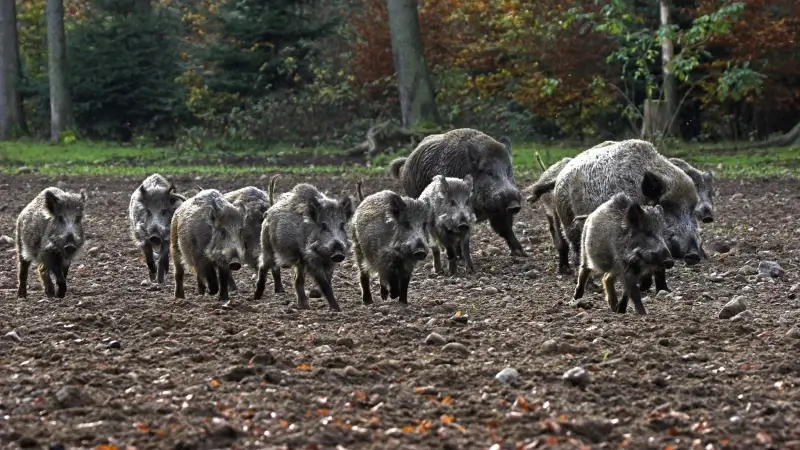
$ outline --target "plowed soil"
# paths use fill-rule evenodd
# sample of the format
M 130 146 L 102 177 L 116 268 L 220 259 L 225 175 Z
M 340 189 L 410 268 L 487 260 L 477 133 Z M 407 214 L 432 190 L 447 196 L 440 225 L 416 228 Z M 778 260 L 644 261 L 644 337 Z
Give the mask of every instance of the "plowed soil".
M 667 273 L 672 294 L 649 295 L 646 317 L 610 313 L 598 291 L 589 292 L 580 305 L 570 301 L 575 277 L 557 274 L 555 255 L 541 210 L 526 206 L 517 218 L 517 234 L 529 250 L 529 258 L 512 258 L 504 242 L 482 224 L 473 240 L 474 276 L 438 277 L 431 274 L 430 258 L 414 272 L 407 309 L 379 298 L 377 282 L 372 286 L 376 305 L 361 305 L 356 268 L 351 255 L 336 272 L 334 288 L 344 311 L 332 314 L 323 299 L 312 298 L 310 311 L 297 311 L 289 270 L 284 270 L 285 294 L 272 294 L 271 278 L 264 299 L 252 301 L 254 268 L 246 267 L 236 274 L 240 290 L 227 309 L 215 297 L 197 295 L 190 271 L 185 301 L 173 299 L 172 271 L 163 287 L 149 285 L 145 265 L 128 233 L 127 205 L 140 178 L 45 178 L 22 175 L 0 179 L 0 233 L 13 238 L 16 215 L 40 190 L 50 185 L 89 190 L 86 248 L 69 275 L 67 298 L 47 300 L 32 269 L 27 299 L 17 299 L 14 248 L 8 240 L 0 243 L 0 448 L 183 448 L 399 449 L 422 448 L 472 449 L 589 448 L 719 449 L 800 448 L 800 348 L 798 272 L 800 258 L 800 182 L 793 180 L 718 181 L 715 222 L 702 230 L 710 258 L 691 268 L 681 263 Z M 307 180 L 335 195 L 354 192 L 354 179 L 345 177 L 284 177 L 279 181 L 279 192 Z M 250 184 L 266 188 L 266 178 L 177 178 L 179 191 L 200 185 L 227 191 Z M 733 320 L 718 318 L 719 312 L 733 297 L 741 295 L 750 312 Z M 777 261 L 786 273 L 776 278 L 755 275 L 761 261 Z M 385 177 L 365 180 L 365 193 L 397 186 Z M 503 384 L 494 376 L 507 366 L 518 370 L 518 379 Z M 572 382 L 561 377 L 575 367 Z

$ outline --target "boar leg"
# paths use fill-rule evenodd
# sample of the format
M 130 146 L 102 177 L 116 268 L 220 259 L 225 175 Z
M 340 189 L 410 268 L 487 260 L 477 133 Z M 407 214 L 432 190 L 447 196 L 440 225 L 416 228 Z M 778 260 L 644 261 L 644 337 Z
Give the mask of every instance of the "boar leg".
M 219 283 L 219 300 L 224 302 L 229 300 L 229 280 L 232 279 L 229 267 L 220 266 L 217 268 Z
M 328 268 L 318 268 L 312 271 L 312 275 L 317 285 L 328 302 L 329 309 L 336 312 L 340 312 L 341 309 L 334 295 L 331 283 L 332 273 L 332 266 L 330 269 L 330 274 Z
M 577 283 L 576 287 L 574 291 L 573 298 L 577 300 L 583 297 L 587 281 L 591 272 L 591 270 L 587 267 L 582 266 L 579 271 Z
M 159 254 L 159 257 L 157 265 L 157 271 L 156 282 L 159 284 L 165 284 L 165 276 L 169 269 L 169 251 L 167 246 L 162 246 L 164 247 Z
M 411 273 L 398 272 L 397 276 L 399 287 L 399 301 L 402 306 L 407 306 L 408 302 L 407 300 L 408 294 L 408 289 L 411 277 Z
M 50 269 L 56 281 L 57 290 L 56 291 L 56 298 L 64 298 L 66 293 L 66 280 L 63 271 L 62 261 L 60 257 L 53 256 L 51 260 L 51 264 Z
M 431 249 L 433 255 L 434 267 L 436 274 L 442 274 L 443 270 L 441 264 L 441 253 L 439 247 L 435 243 Z
M 470 235 L 466 235 L 462 240 L 460 244 L 456 249 L 459 254 L 463 257 L 467 271 L 473 274 L 474 270 L 473 262 L 471 258 L 470 247 Z
M 506 241 L 511 251 L 511 255 L 524 257 L 528 256 L 517 239 L 513 231 L 513 217 L 509 215 L 504 215 L 502 216 L 493 216 L 489 219 L 492 229 Z
M 652 285 L 653 279 L 652 274 L 648 273 L 648 274 L 642 276 L 639 281 L 639 287 L 640 291 L 644 292 L 649 290 Z
M 622 314 L 626 314 L 627 312 L 628 300 L 629 296 L 627 291 L 623 292 L 622 298 L 619 303 L 616 312 Z
M 381 279 L 380 282 L 380 293 L 382 300 L 386 301 L 389 297 L 389 290 L 385 281 Z
M 277 266 L 274 266 L 271 271 L 272 276 L 274 284 L 274 293 L 284 293 L 285 291 L 283 287 L 281 276 L 281 271 L 280 273 L 281 268 Z
M 70 261 L 63 261 L 62 264 L 62 272 L 65 279 L 67 278 L 69 271 L 71 263 Z
M 564 274 L 568 274 L 572 273 L 569 262 L 569 245 L 562 237 L 560 226 L 560 222 L 550 215 L 546 215 L 548 222 L 548 228 L 555 247 L 558 253 L 559 263 L 559 273 Z
M 228 276 L 226 281 L 228 285 L 228 289 L 230 293 L 234 293 L 238 291 L 235 280 L 233 276 L 233 272 L 229 270 L 228 271 Z
M 265 290 L 266 283 L 267 271 L 268 270 L 266 266 L 261 263 L 258 268 L 258 275 L 256 283 L 256 286 L 254 294 L 254 299 L 257 300 L 261 299 Z
M 50 277 L 49 272 L 44 263 L 40 263 L 37 268 L 38 274 L 42 284 L 44 290 L 47 297 L 53 297 L 55 294 L 55 288 Z
M 446 253 L 448 260 L 448 267 L 449 275 L 452 276 L 457 273 L 457 261 L 456 256 L 455 247 L 449 245 L 446 249 Z
M 389 286 L 389 294 L 392 299 L 397 299 L 401 294 L 402 286 L 401 280 L 402 280 L 400 271 L 397 269 L 393 269 L 390 273 L 390 277 L 388 282 Z
M 615 277 L 610 273 L 605 273 L 602 279 L 602 285 L 605 296 L 606 301 L 610 308 L 612 312 L 616 312 L 619 305 L 616 291 L 614 285 L 615 281 Z
M 628 294 L 633 302 L 634 304 L 635 310 L 638 315 L 647 315 L 646 310 L 641 298 L 641 293 L 636 283 L 631 283 L 628 289 Z
M 664 291 L 671 292 L 671 289 L 668 288 L 666 282 L 666 273 L 664 269 L 657 269 L 653 275 L 655 279 L 655 288 L 656 292 L 660 291 Z
M 309 309 L 309 301 L 305 291 L 305 279 L 306 269 L 303 264 L 299 264 L 294 267 L 293 274 L 294 287 L 298 303 L 298 309 L 305 310 Z
M 153 253 L 153 249 L 151 244 L 146 240 L 140 244 L 140 249 L 144 256 L 148 271 L 149 278 L 151 283 L 156 280 L 156 271 L 157 271 Z
M 28 274 L 31 262 L 26 260 L 20 255 L 18 259 L 18 292 L 17 294 L 18 298 L 25 298 L 27 295 L 27 284 Z
M 362 297 L 362 301 L 364 305 L 369 305 L 373 304 L 373 299 L 371 294 L 370 285 L 370 274 L 362 269 L 359 269 L 359 278 L 361 290 Z M 383 293 L 385 288 L 381 284 L 381 295 L 383 298 Z

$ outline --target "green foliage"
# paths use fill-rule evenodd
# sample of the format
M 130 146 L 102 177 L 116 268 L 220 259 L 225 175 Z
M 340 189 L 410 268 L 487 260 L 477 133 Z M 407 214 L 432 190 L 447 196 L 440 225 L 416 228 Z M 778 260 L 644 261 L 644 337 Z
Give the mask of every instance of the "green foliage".
M 179 120 L 186 117 L 185 91 L 175 79 L 182 73 L 179 18 L 174 10 L 161 6 L 151 7 L 149 3 L 138 0 L 95 0 L 83 19 L 73 25 L 68 37 L 71 86 L 76 123 L 86 135 L 94 138 L 130 140 L 134 135 L 144 135 L 158 139 L 170 139 L 174 137 Z

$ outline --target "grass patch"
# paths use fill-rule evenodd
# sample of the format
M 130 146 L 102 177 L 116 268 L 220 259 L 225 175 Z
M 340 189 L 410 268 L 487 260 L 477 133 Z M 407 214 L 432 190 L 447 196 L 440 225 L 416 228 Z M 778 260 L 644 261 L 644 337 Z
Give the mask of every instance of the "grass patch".
M 188 174 L 254 174 L 277 171 L 299 174 L 338 174 L 342 173 L 365 174 L 385 173 L 385 168 L 391 160 L 408 152 L 377 156 L 370 167 L 366 167 L 357 159 L 348 159 L 342 153 L 342 149 L 324 148 L 299 148 L 280 146 L 259 149 L 184 151 L 166 147 L 139 146 L 80 141 L 69 144 L 55 145 L 40 142 L 18 141 L 0 143 L 0 173 L 13 174 L 22 166 L 32 167 L 39 174 L 51 176 L 59 175 L 144 176 L 157 171 L 174 175 Z M 713 169 L 718 178 L 749 178 L 771 176 L 787 176 L 800 177 L 800 147 L 739 151 L 730 146 L 706 147 L 688 144 L 671 146 L 663 152 L 669 156 L 680 157 L 703 169 Z M 564 157 L 574 157 L 586 148 L 580 147 L 564 147 L 556 145 L 528 144 L 515 144 L 514 149 L 514 169 L 522 174 L 537 174 L 541 171 L 534 154 L 538 151 L 548 166 Z

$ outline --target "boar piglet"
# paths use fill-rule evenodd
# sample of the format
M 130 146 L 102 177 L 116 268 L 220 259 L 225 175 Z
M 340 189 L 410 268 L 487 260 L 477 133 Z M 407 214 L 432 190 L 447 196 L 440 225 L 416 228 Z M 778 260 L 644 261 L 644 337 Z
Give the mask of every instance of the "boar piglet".
M 373 303 L 370 287 L 370 275 L 375 273 L 379 276 L 381 299 L 386 300 L 390 295 L 392 299 L 399 297 L 400 304 L 407 305 L 408 288 L 414 267 L 427 257 L 430 237 L 428 229 L 432 210 L 429 204 L 423 200 L 403 197 L 389 190 L 384 190 L 366 197 L 357 208 L 350 227 L 350 234 L 354 244 L 354 253 L 359 269 L 362 300 L 366 306 Z
M 175 210 L 185 201 L 185 197 L 177 193 L 175 185 L 162 176 L 156 173 L 147 177 L 132 194 L 129 205 L 129 218 L 132 237 L 144 256 L 149 276 L 150 282 L 161 284 L 165 283 L 165 275 L 169 269 L 170 235 L 170 223 Z M 158 254 L 157 268 L 154 256 L 154 249 Z
M 309 309 L 308 297 L 305 291 L 305 281 L 306 271 L 310 273 L 333 311 L 341 310 L 332 290 L 332 280 L 335 267 L 346 258 L 351 245 L 347 235 L 347 225 L 354 212 L 351 198 L 346 196 L 339 200 L 331 199 L 309 183 L 301 183 L 279 197 L 273 206 L 267 211 L 261 232 L 261 241 L 262 249 L 255 295 L 256 300 L 262 297 L 265 287 L 267 271 L 290 265 L 294 270 L 294 286 L 299 309 Z
M 241 233 L 243 252 L 242 262 L 250 267 L 257 270 L 261 253 L 261 232 L 263 220 L 270 205 L 268 194 L 262 190 L 252 186 L 248 186 L 237 190 L 226 193 L 224 198 L 243 212 L 244 226 Z M 229 285 L 229 291 L 232 293 L 238 291 L 232 272 L 228 281 Z M 273 280 L 276 272 L 280 278 L 279 268 L 274 268 L 273 273 Z M 276 288 L 280 288 L 281 284 L 276 284 Z M 275 292 L 282 292 L 282 289 Z
M 662 206 L 643 206 L 624 193 L 618 193 L 586 217 L 583 227 L 579 274 L 573 298 L 578 299 L 584 295 L 585 286 L 591 271 L 603 273 L 602 283 L 606 299 L 611 310 L 620 313 L 627 312 L 628 297 L 633 301 L 637 314 L 646 315 L 638 284 L 641 277 L 656 270 L 673 268 L 674 262 L 663 236 L 665 224 Z M 614 285 L 617 278 L 621 279 L 624 288 L 622 299 L 619 303 Z
M 460 250 L 464 258 L 467 271 L 474 272 L 470 251 L 470 242 L 471 232 L 476 220 L 472 204 L 472 175 L 467 175 L 462 179 L 437 175 L 421 194 L 419 199 L 427 202 L 432 207 L 431 221 L 428 226 L 431 236 L 435 243 L 431 248 L 434 260 L 435 273 L 442 274 L 440 246 L 444 247 L 447 255 L 449 274 L 454 275 L 457 270 L 456 260 Z
M 534 204 L 541 198 L 544 211 L 548 224 L 548 230 L 551 236 L 554 246 L 558 253 L 559 263 L 559 273 L 566 274 L 571 273 L 569 257 L 569 245 L 562 233 L 561 224 L 555 215 L 553 201 L 552 192 L 558 175 L 561 171 L 572 158 L 564 158 L 547 168 L 537 153 L 536 158 L 543 171 L 538 180 L 532 185 L 525 189 L 527 194 L 526 201 L 530 204 Z
M 46 296 L 64 298 L 66 291 L 66 279 L 71 264 L 77 257 L 84 244 L 85 236 L 82 221 L 87 196 L 85 190 L 81 189 L 79 194 L 65 192 L 57 188 L 51 187 L 43 190 L 21 211 L 16 224 L 16 248 L 18 267 L 18 298 L 27 297 L 27 283 L 28 273 L 31 263 L 37 263 L 38 274 Z M 57 291 L 53 284 L 51 276 L 56 279 Z
M 427 136 L 408 157 L 398 158 L 391 162 L 389 169 L 390 176 L 400 180 L 406 194 L 417 199 L 436 175 L 460 178 L 471 175 L 473 179 L 473 205 L 477 223 L 488 220 L 493 230 L 506 241 L 513 256 L 527 256 L 513 230 L 513 218 L 521 209 L 521 197 L 513 176 L 511 142 L 506 136 L 498 141 L 478 130 L 464 128 L 452 130 L 446 133 Z
M 226 200 L 220 192 L 214 189 L 206 189 L 182 203 L 175 213 L 171 222 L 171 248 L 173 263 L 175 267 L 175 298 L 184 298 L 184 264 L 188 264 L 197 275 L 198 295 L 204 295 L 207 289 L 211 296 L 219 293 L 219 301 L 228 301 L 230 272 L 240 270 L 244 252 L 241 240 L 241 231 L 244 225 L 243 211 Z

